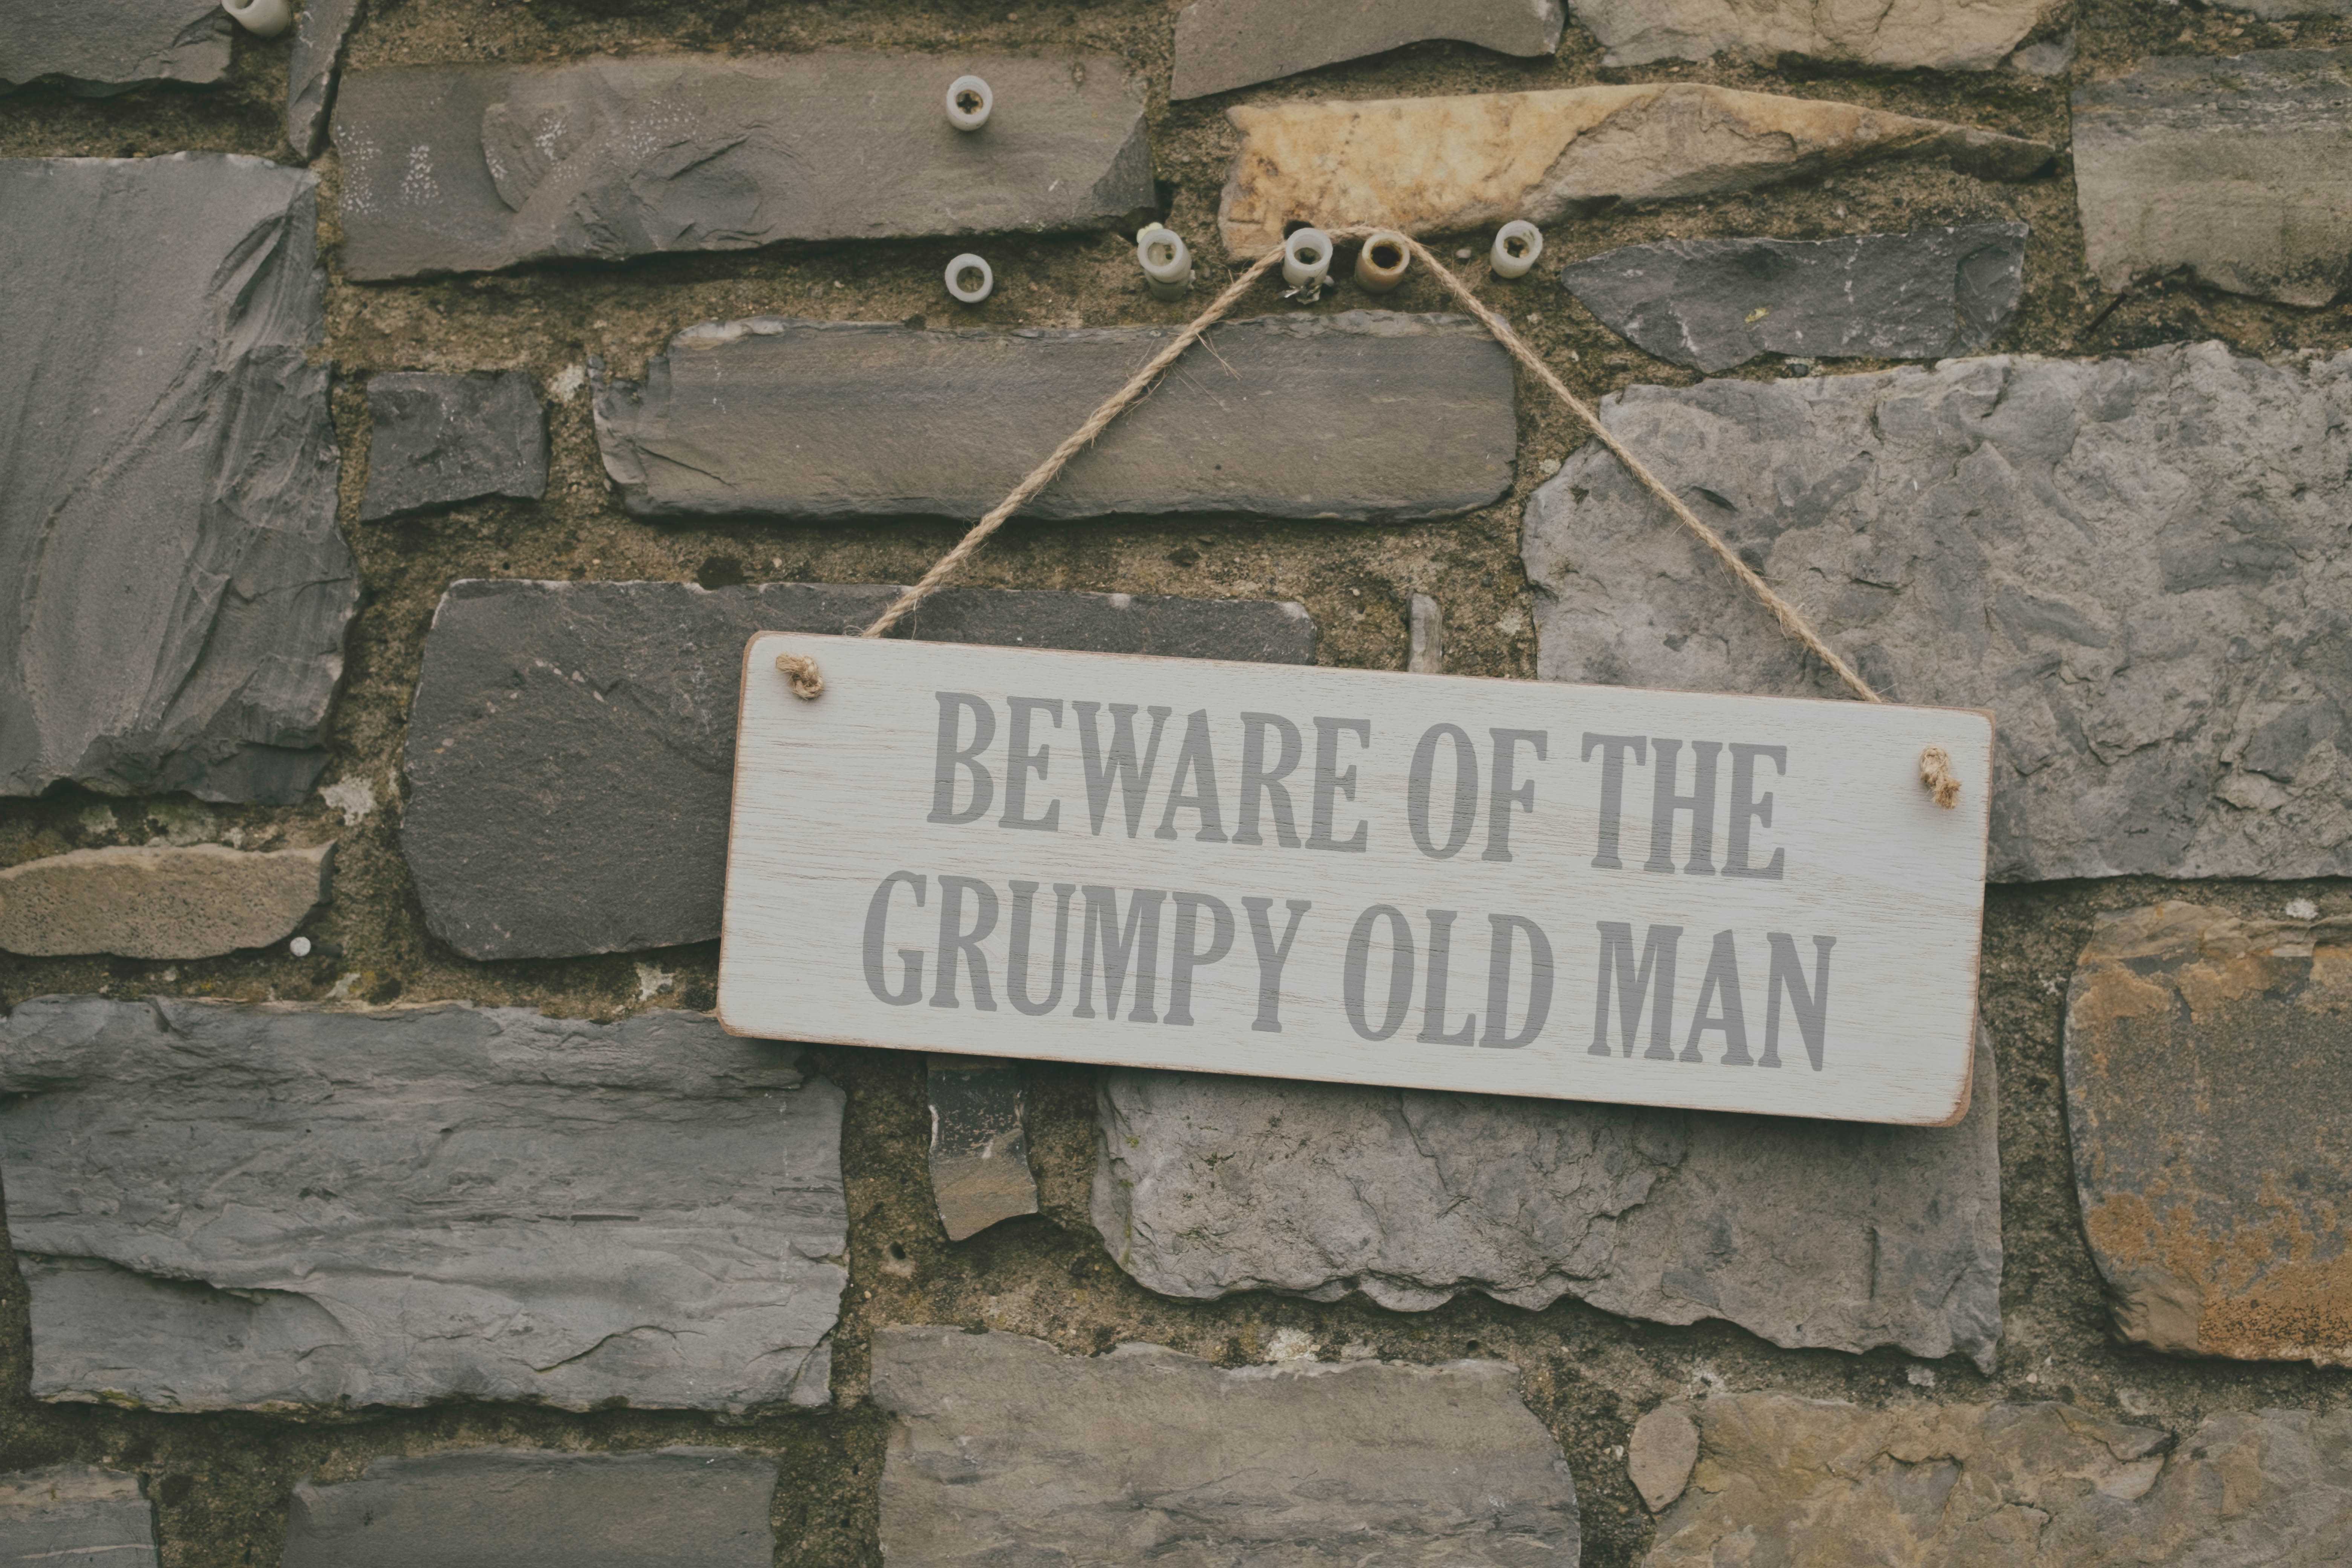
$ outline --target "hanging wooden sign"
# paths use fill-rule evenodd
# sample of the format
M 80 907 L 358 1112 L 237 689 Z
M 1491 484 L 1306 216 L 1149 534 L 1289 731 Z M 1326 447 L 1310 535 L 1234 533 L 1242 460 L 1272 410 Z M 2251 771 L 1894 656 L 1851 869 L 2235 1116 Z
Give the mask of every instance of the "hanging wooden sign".
M 719 1016 L 732 1032 L 795 1040 L 1914 1124 L 1956 1121 L 1970 1094 L 1992 722 L 1978 711 L 763 633 L 747 648 L 720 963 Z M 1938 809 L 1918 779 L 1923 747 L 1943 746 L 1963 787 L 1957 809 Z M 780 652 L 815 658 L 826 685 L 815 701 L 795 699 L 775 664 Z

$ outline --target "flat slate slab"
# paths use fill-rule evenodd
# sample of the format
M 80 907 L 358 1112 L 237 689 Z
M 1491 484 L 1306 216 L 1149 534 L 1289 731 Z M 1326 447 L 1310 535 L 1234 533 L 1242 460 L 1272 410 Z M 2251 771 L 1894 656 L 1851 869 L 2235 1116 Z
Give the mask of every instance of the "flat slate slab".
M 315 175 L 238 155 L 185 153 L 159 158 L 0 160 L 0 428 L 15 433 L 0 452 L 0 580 L 15 585 L 0 616 L 0 795 L 34 795 L 65 781 L 119 795 L 186 791 L 204 799 L 294 804 L 305 797 L 326 763 L 320 738 L 358 590 L 352 556 L 336 523 L 338 458 L 328 407 L 329 370 L 306 360 L 324 324 L 315 246 Z
M 539 500 L 545 495 L 549 456 L 546 414 L 529 373 L 509 372 L 460 374 L 397 372 L 375 374 L 367 384 L 372 430 L 366 489 L 360 513 L 362 522 L 491 496 Z
M 2021 295 L 2026 225 L 1978 224 L 1807 242 L 1753 237 L 1624 246 L 1566 267 L 1561 283 L 1604 324 L 1654 356 L 1714 373 L 1766 353 L 1818 358 L 1935 359 L 1983 348 L 2012 318 Z
M 467 65 L 404 67 L 344 72 L 332 119 L 342 170 L 343 272 L 359 280 L 478 270 L 562 258 L 612 260 L 662 252 L 744 248 L 789 240 L 833 240 L 1111 227 L 1156 205 L 1141 84 L 1117 58 L 893 54 L 825 50 L 796 55 L 660 55 L 525 66 Z M 961 133 L 944 117 L 948 83 L 969 72 L 991 83 L 998 108 L 982 131 Z
M 704 1014 L 651 1013 L 610 1025 L 455 1005 L 378 1013 L 57 996 L 21 1003 L 0 1027 L 0 1140 L 9 1231 L 30 1292 L 33 1396 L 176 1411 L 417 1405 L 451 1397 L 733 1411 L 828 1402 L 829 1340 L 846 1279 L 840 1090 L 801 1071 L 799 1047 L 732 1038 Z
M 233 24 L 215 0 L 10 0 L 0 32 L 0 89 L 44 79 L 58 80 L 82 96 L 110 96 L 152 81 L 208 85 L 225 80 L 230 72 Z M 11 221 L 0 211 L 0 228 Z
M 1500 1361 L 1461 1361 L 1433 1366 L 1304 1362 L 1230 1370 L 1160 1346 L 1128 1343 L 1101 1357 L 1066 1356 L 1035 1338 L 935 1327 L 881 1327 L 873 1337 L 873 1400 L 893 1418 L 881 1481 L 880 1531 L 883 1557 L 897 1568 L 1024 1563 L 1154 1563 L 1176 1568 L 1411 1563 L 1574 1568 L 1580 1547 L 1575 1489 L 1557 1443 L 1518 1398 L 1517 1369 Z
M 1332 1301 L 1357 1290 L 1385 1309 L 1422 1311 L 1470 1289 L 1532 1310 L 1570 1294 L 1607 1311 L 1673 1324 L 1723 1318 L 1780 1345 L 1863 1352 L 1889 1344 L 1928 1359 L 1964 1353 L 1990 1371 L 1999 1332 L 2001 1246 L 1993 1058 L 1980 1035 L 1971 1110 L 1951 1129 L 1898 1128 L 1129 1070 L 1106 1075 L 1098 1113 L 1103 1143 L 1093 1194 L 1093 1220 L 1118 1264 L 1150 1289 L 1197 1300 L 1265 1289 Z
M 683 584 L 458 581 L 436 609 L 404 742 L 407 798 L 400 840 L 432 933 L 472 959 L 561 956 L 710 942 L 719 931 L 738 700 L 745 643 L 759 629 L 852 634 L 870 622 L 899 592 L 892 585 L 771 584 L 709 591 Z M 1315 627 L 1297 604 L 1045 592 L 949 589 L 929 598 L 905 626 L 929 640 L 1312 664 Z
M 1219 204 L 1220 234 L 1229 255 L 1255 257 L 1282 244 L 1286 223 L 1309 213 L 1324 226 L 1382 224 L 1415 233 L 1454 232 L 1518 218 L 1549 225 L 1593 204 L 1647 204 L 1762 186 L 1874 160 L 1927 156 L 1984 179 L 2026 179 L 2052 162 L 2053 148 L 1998 132 L 1848 104 L 1686 83 L 1664 83 L 1378 100 L 1303 100 L 1234 107 L 1226 112 L 1243 138 Z
M 1989 1568 L 2124 1568 L 2156 1563 L 2228 1564 L 2336 1563 L 2352 1535 L 2352 1412 L 2323 1415 L 2291 1410 L 2217 1413 L 2178 1433 L 2116 1422 L 2065 1404 L 1910 1404 L 1882 1411 L 1774 1393 L 1716 1394 L 1690 1404 L 1702 1436 L 1696 1472 L 1680 1501 L 1661 1517 L 1644 1568 L 1707 1568 L 1747 1560 L 1755 1542 L 1769 1541 L 1788 1563 L 1970 1563 Z
M 2155 58 L 2124 78 L 2078 87 L 2072 98 L 2075 185 L 2088 262 L 2105 288 L 2117 291 L 2138 279 L 2186 269 L 2210 287 L 2305 307 L 2329 305 L 2352 286 L 2352 49 L 2260 51 L 2225 58 L 2179 56 Z
M 294 39 L 289 50 L 287 126 L 288 141 L 299 158 L 306 162 L 316 157 L 324 146 L 346 41 L 360 15 L 361 0 L 308 0 L 298 16 Z
M 927 514 L 974 521 L 997 503 L 1176 331 L 1154 327 L 968 332 L 761 318 L 692 327 L 650 361 L 644 384 L 600 383 L 594 416 L 605 468 L 633 514 L 667 517 L 757 514 L 829 522 Z M 1352 310 L 1334 316 L 1267 317 L 1221 325 L 1024 509 L 1024 519 L 1216 513 L 1289 519 L 1391 522 L 1451 515 L 1495 501 L 1508 489 L 1517 439 L 1514 381 L 1507 353 L 1466 317 Z
M 1665 59 L 1701 60 L 1723 52 L 1770 65 L 1785 54 L 1880 67 L 1984 70 L 1997 67 L 2054 7 L 2053 0 L 1990 0 L 1956 6 L 1935 0 L 1893 0 L 1885 5 L 1833 6 L 1793 0 L 1575 0 L 1576 17 L 1604 45 L 1603 66 L 1633 66 Z
M 501 1568 L 770 1568 L 775 1552 L 771 1510 L 778 1478 L 775 1461 L 729 1447 L 672 1447 L 642 1452 L 574 1453 L 505 1448 L 464 1449 L 414 1458 L 376 1458 L 358 1480 L 323 1485 L 306 1479 L 295 1486 L 282 1558 L 286 1568 L 416 1568 L 416 1564 L 496 1563 Z
M 2352 1365 L 2352 1132 L 2343 1110 L 2352 1100 L 2352 921 L 2252 921 L 2191 903 L 2170 901 L 2123 913 L 2099 928 L 2084 952 L 2069 992 L 2064 1054 L 2067 1122 L 2084 1227 L 2119 1333 L 2130 1341 L 2176 1353 Z
M 1177 16 L 1170 95 L 1173 101 L 1202 97 L 1428 40 L 1456 40 L 1510 55 L 1549 57 L 1558 47 L 1565 25 L 1561 0 L 1359 0 L 1346 6 L 1311 8 L 1280 0 L 1192 0 Z
M 931 1121 L 928 1164 L 936 1205 L 949 1240 L 961 1240 L 1003 1220 L 1039 1212 L 1037 1184 L 1029 1164 L 1024 1117 L 1024 1087 L 1021 1068 L 1013 1062 L 986 1058 L 935 1056 L 929 1058 L 926 1076 Z
M 34 956 L 104 953 L 143 959 L 196 959 L 268 945 L 290 936 L 330 894 L 332 843 L 312 847 L 264 852 L 238 851 L 216 845 L 121 847 L 70 851 L 0 869 L 0 950 Z
M 1864 374 L 1632 389 L 1602 401 L 1601 417 L 1882 690 L 1895 701 L 1990 709 L 1997 720 L 1989 876 L 2005 881 L 2126 875 L 2295 878 L 2352 874 L 2352 739 L 2346 739 L 2342 637 L 2352 611 L 2352 565 L 2337 544 L 2352 493 L 2341 433 L 2352 420 L 2352 353 L 2273 365 L 2208 342 L 2084 362 L 2002 355 Z M 1544 678 L 1694 690 L 1837 697 L 1843 692 L 1609 456 L 1588 444 L 1529 500 L 1523 533 Z
M 152 1504 L 145 1498 L 139 1476 L 81 1465 L 60 1465 L 0 1476 L 0 1566 L 24 1568 L 70 1559 L 77 1568 L 156 1568 L 159 1563 Z

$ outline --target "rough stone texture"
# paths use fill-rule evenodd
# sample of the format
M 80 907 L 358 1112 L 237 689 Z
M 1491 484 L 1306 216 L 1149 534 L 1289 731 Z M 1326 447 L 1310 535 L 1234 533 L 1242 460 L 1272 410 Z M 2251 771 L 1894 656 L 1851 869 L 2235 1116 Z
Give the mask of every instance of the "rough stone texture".
M 371 1014 L 82 997 L 26 1001 L 0 1027 L 0 1139 L 9 1230 L 30 1291 L 33 1396 L 185 1410 L 417 1405 L 451 1396 L 726 1410 L 828 1401 L 829 1340 L 844 1285 L 846 1218 L 838 1151 L 844 1096 L 798 1070 L 799 1047 L 731 1038 L 703 1014 L 648 1013 L 609 1026 L 508 1009 L 450 1006 Z
M 322 273 L 315 263 L 315 176 L 245 156 L 185 153 L 152 159 L 0 159 L 0 579 L 13 589 L 0 616 L 0 795 L 34 795 L 67 780 L 114 794 L 184 790 L 207 800 L 300 801 L 324 766 L 321 733 L 357 593 L 352 556 L 336 525 L 338 458 L 328 410 L 329 369 L 305 361 L 321 329 Z
M 1037 1184 L 1029 1164 L 1024 1120 L 1024 1084 L 1020 1069 L 1013 1063 L 990 1058 L 934 1056 L 928 1066 L 930 1125 L 929 1169 L 935 1201 L 948 1238 L 960 1241 L 1002 1220 L 1039 1212 Z
M 2223 9 L 2252 14 L 2265 20 L 2273 21 L 2290 18 L 2352 16 L 2352 0 L 2220 0 Z
M 0 869 L 0 950 L 28 955 L 107 953 L 139 959 L 197 959 L 268 945 L 290 936 L 330 894 L 332 843 L 308 848 L 248 853 L 217 846 L 111 847 L 71 851 Z
M 1628 1445 L 1627 1460 L 1629 1476 L 1647 1507 L 1654 1512 L 1662 1511 L 1683 1495 L 1698 1458 L 1699 1436 L 1696 1426 L 1681 1404 L 1668 1404 L 1647 1412 L 1634 1424 Z
M 770 584 L 709 591 L 680 584 L 459 581 L 436 613 L 405 739 L 408 798 L 401 841 L 431 932 L 471 958 L 489 959 L 625 951 L 713 940 L 719 929 L 742 647 L 760 629 L 851 634 L 871 621 L 898 593 L 890 585 Z M 928 640 L 1312 664 L 1315 627 L 1295 603 L 952 589 L 932 595 L 905 625 Z
M 59 1465 L 41 1469 L 0 1475 L 0 1566 L 27 1568 L 69 1557 L 77 1568 L 158 1568 L 153 1508 L 144 1496 L 138 1476 L 80 1465 Z
M 1427 1310 L 1468 1289 L 1533 1310 L 1570 1293 L 1606 1310 L 1674 1324 L 1724 1318 L 1780 1345 L 1863 1351 L 1891 1344 L 1927 1358 L 1965 1352 L 1989 1370 L 2000 1329 L 2000 1199 L 1992 1054 L 1979 1035 L 1972 1108 L 1955 1128 L 1907 1129 L 1129 1070 L 1108 1073 L 1100 1094 L 1101 1148 L 1092 1217 L 1119 1265 L 1152 1290 L 1197 1299 L 1262 1288 L 1333 1300 L 1355 1289 L 1391 1310 Z
M 1308 213 L 1327 226 L 1381 224 L 1418 233 L 1458 231 L 1519 218 L 1550 224 L 1591 203 L 1649 203 L 1757 187 L 1821 174 L 1863 160 L 1936 156 L 1982 178 L 2023 179 L 2051 162 L 2051 147 L 1996 132 L 1841 103 L 1679 82 L 1400 100 L 1297 101 L 1236 107 L 1227 111 L 1243 140 L 1221 198 L 1219 223 L 1227 251 L 1253 257 L 1281 244 L 1285 222 Z
M 1633 66 L 1665 59 L 1704 60 L 1722 51 L 1768 61 L 1786 53 L 1878 67 L 1982 70 L 1995 68 L 2053 8 L 2053 0 L 1893 0 L 1885 5 L 1837 6 L 1800 0 L 1575 0 L 1576 15 L 1607 49 L 1603 66 Z
M 376 521 L 405 512 L 490 496 L 538 500 L 545 494 L 549 460 L 546 415 L 530 374 L 522 371 L 468 374 L 385 372 L 367 383 L 372 432 L 362 521 Z
M 1704 1446 L 1691 1488 L 1660 1521 L 1648 1568 L 1701 1568 L 1766 1560 L 1756 1548 L 1769 1542 L 1779 1562 L 2084 1568 L 2158 1563 L 2209 1565 L 2337 1563 L 2352 1547 L 2352 1411 L 2324 1416 L 2285 1410 L 2212 1415 L 2181 1434 L 2116 1423 L 2060 1403 L 1914 1405 L 1881 1411 L 1770 1393 L 1717 1394 L 1695 1404 Z
M 1561 0 L 1353 0 L 1349 5 L 1309 7 L 1281 0 L 1194 0 L 1177 14 L 1170 97 L 1175 101 L 1210 95 L 1428 40 L 1455 40 L 1512 55 L 1549 57 L 1557 48 L 1565 26 Z
M 493 1563 L 501 1568 L 770 1568 L 775 1552 L 771 1510 L 778 1479 L 775 1461 L 730 1448 L 671 1447 L 647 1452 L 565 1453 L 503 1448 L 466 1449 L 416 1458 L 379 1458 L 355 1481 L 321 1485 L 307 1479 L 295 1486 L 283 1556 L 284 1568 L 416 1568 L 420 1564 Z
M 2127 1339 L 2172 1352 L 2352 1365 L 2352 1129 L 2343 1111 L 2352 1101 L 2352 921 L 2258 921 L 2176 900 L 2132 911 L 2101 927 L 2084 951 L 2069 993 L 2064 1056 L 2069 1131 L 2085 1234 L 2108 1290 L 2116 1329 Z
M 1465 1361 L 1433 1366 L 1302 1362 L 1231 1370 L 1158 1346 L 1129 1343 L 1100 1357 L 1065 1356 L 1035 1338 L 935 1327 L 887 1327 L 874 1334 L 873 1399 L 894 1421 L 881 1482 L 881 1552 L 892 1565 L 1149 1562 L 1168 1568 L 1396 1568 L 1419 1563 L 1573 1568 L 1580 1552 L 1575 1489 L 1557 1445 L 1517 1395 L 1517 1372 L 1504 1362 Z
M 1981 224 L 1802 242 L 1759 238 L 1669 241 L 1621 247 L 1570 265 L 1560 274 L 1564 286 L 1603 323 L 1656 357 L 1713 372 L 1728 369 L 1765 353 L 1810 357 L 1939 358 L 1984 347 L 2007 325 L 2021 297 L 2026 225 Z
M 1601 416 L 1886 694 L 1898 701 L 1991 709 L 1997 721 L 1989 875 L 2003 881 L 2155 873 L 2173 877 L 2309 877 L 2352 873 L 2352 741 L 2343 737 L 2352 675 L 2352 568 L 2339 545 L 2352 480 L 2352 353 L 2273 366 L 2207 342 L 2089 362 L 2001 356 L 1847 376 L 1635 388 L 1603 401 Z M 1523 537 L 1545 678 L 1685 689 L 1835 696 L 1835 685 L 1608 456 L 1589 444 L 1529 500 Z
M 2263 51 L 2225 58 L 2182 56 L 2156 58 L 2119 79 L 2078 87 L 2072 100 L 2074 170 L 2087 260 L 2105 288 L 2116 291 L 2137 279 L 2185 268 L 2211 287 L 2300 306 L 2326 306 L 2352 283 L 2352 49 Z
M 665 516 L 770 514 L 820 521 L 924 514 L 975 520 L 997 503 L 1176 329 L 1140 327 L 989 332 L 760 319 L 691 328 L 649 363 L 646 384 L 601 384 L 594 406 L 604 465 L 633 513 Z M 1490 503 L 1508 489 L 1517 434 L 1509 359 L 1486 331 L 1463 317 L 1354 311 L 1326 317 L 1269 317 L 1220 325 L 1171 373 L 1166 387 L 1123 416 L 1024 509 L 1031 519 L 1207 513 L 1387 521 L 1444 516 Z
M 1141 83 L 1114 57 L 1031 58 L 823 50 L 803 55 L 600 57 L 556 66 L 430 66 L 347 72 L 335 106 L 333 136 L 342 163 L 343 269 L 352 279 L 380 279 L 559 258 L 614 259 L 667 251 L 745 248 L 780 241 L 919 237 L 1111 226 L 1156 205 Z M 959 133 L 943 115 L 945 84 L 967 71 L 985 78 L 1002 107 L 980 132 Z
M 147 82 L 216 83 L 226 79 L 230 70 L 232 22 L 215 0 L 5 0 L 0 6 L 0 90 L 47 78 L 86 96 L 110 96 Z M 17 221 L 0 211 L 0 229 Z
M 361 0 L 307 0 L 298 17 L 294 39 L 289 51 L 287 138 L 298 156 L 307 163 L 323 149 L 345 44 L 361 14 Z

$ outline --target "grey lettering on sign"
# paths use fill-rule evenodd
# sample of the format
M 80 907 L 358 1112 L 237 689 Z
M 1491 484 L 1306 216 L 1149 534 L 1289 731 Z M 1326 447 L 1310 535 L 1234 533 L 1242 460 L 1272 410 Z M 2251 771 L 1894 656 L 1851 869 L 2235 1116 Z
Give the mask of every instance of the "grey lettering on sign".
M 1892 700 L 1991 710 L 1997 736 L 1989 875 L 2000 881 L 2122 875 L 2303 877 L 2352 873 L 2352 773 L 2345 672 L 2352 563 L 2334 544 L 2352 493 L 2345 432 L 2352 427 L 2352 353 L 2271 364 L 2211 345 L 2172 345 L 2097 362 L 2000 356 L 1853 375 L 1632 389 L 1603 400 L 1601 416 Z M 1536 589 L 1540 673 L 1548 679 L 1692 690 L 1837 696 L 1836 686 L 1602 450 L 1587 445 L 1528 504 L 1522 550 Z M 1802 759 L 1732 752 L 1732 786 L 1747 813 L 1797 786 Z M 1740 816 L 1742 871 L 1776 863 L 1761 816 Z M 1637 789 L 1638 738 L 1585 738 Z M 1622 854 L 1607 827 L 1636 799 L 1604 795 L 1602 860 Z

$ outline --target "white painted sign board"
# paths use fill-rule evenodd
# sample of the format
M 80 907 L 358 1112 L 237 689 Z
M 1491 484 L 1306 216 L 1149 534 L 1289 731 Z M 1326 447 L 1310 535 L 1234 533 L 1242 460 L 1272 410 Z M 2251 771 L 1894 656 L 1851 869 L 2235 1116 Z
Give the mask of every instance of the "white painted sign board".
M 1979 711 L 765 633 L 746 650 L 720 967 L 719 1016 L 731 1032 L 795 1040 L 1914 1124 L 1956 1121 L 1969 1099 L 1992 733 Z M 1937 808 L 1917 777 L 1922 748 L 1943 745 L 1964 788 L 1957 809 Z M 774 662 L 785 651 L 816 658 L 826 686 L 816 701 L 795 699 Z

